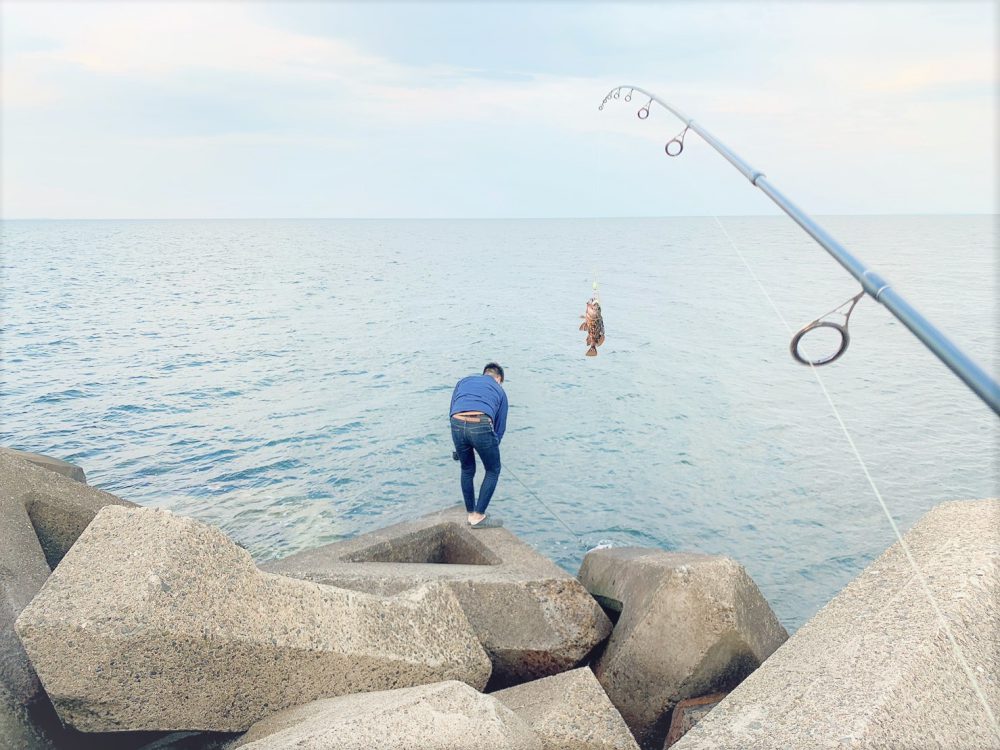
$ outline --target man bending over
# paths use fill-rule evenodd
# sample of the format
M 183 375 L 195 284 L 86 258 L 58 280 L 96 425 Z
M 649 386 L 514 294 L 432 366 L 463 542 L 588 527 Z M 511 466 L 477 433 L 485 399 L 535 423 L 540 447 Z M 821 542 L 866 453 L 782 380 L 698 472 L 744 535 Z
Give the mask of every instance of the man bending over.
M 490 362 L 484 368 L 482 375 L 472 375 L 459 380 L 453 392 L 450 409 L 451 432 L 455 449 L 454 457 L 461 463 L 461 488 L 468 516 L 468 523 L 473 528 L 494 528 L 502 526 L 502 521 L 487 515 L 486 511 L 496 487 L 501 467 L 499 445 L 505 432 L 508 407 L 508 400 L 503 388 L 504 370 L 498 363 Z M 479 456 L 486 470 L 477 501 L 475 497 L 473 480 L 476 470 L 475 451 Z

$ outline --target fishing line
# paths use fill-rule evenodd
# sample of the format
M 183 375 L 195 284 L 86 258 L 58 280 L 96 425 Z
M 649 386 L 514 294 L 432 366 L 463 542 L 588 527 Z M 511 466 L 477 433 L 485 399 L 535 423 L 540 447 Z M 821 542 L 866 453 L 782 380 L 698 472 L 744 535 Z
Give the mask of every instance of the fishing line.
M 955 639 L 950 627 L 928 585 L 925 577 L 917 564 L 886 503 L 856 445 L 815 364 L 810 361 L 806 361 L 822 391 L 845 437 L 886 517 L 901 548 L 945 632 L 947 638 L 961 667 L 970 682 L 977 697 L 983 706 L 995 731 L 1000 735 L 1000 727 L 983 691 Z M 791 333 L 792 329 L 776 304 L 719 219 L 715 216 L 715 221 L 784 326 Z
M 578 541 L 582 548 L 589 549 L 581 536 L 576 532 L 548 505 L 533 491 L 515 474 L 509 468 L 505 463 L 501 470 L 509 474 L 531 495 Z
M 1000 385 L 890 286 L 882 277 L 856 258 L 803 211 L 769 182 L 762 172 L 753 168 L 703 127 L 670 104 L 638 86 L 627 86 L 629 99 L 635 92 L 649 97 L 649 102 L 636 113 L 640 120 L 647 120 L 654 101 L 683 122 L 686 129 L 665 147 L 668 156 L 678 155 L 683 149 L 683 135 L 691 128 L 746 178 L 753 186 L 758 188 L 791 218 L 861 284 L 863 291 L 885 307 L 958 377 L 996 413 L 1000 416 Z M 794 337 L 791 348 L 796 359 L 810 366 L 902 549 L 910 566 L 942 627 L 959 663 L 986 712 L 994 731 L 1000 734 L 1000 727 L 936 600 L 888 508 L 824 383 L 815 368 L 841 355 L 846 343 L 847 319 L 857 303 L 856 297 L 832 311 L 837 312 L 850 303 L 841 334 L 843 338 L 841 348 L 832 359 L 810 361 L 797 355 L 798 342 L 808 329 L 818 327 L 819 318 Z M 716 222 L 788 331 L 793 332 L 784 317 L 717 217 Z M 610 100 L 618 99 L 624 86 L 610 90 L 600 105 L 601 111 Z M 670 143 L 679 140 L 679 147 L 670 148 Z
M 505 471 L 512 477 L 534 498 L 542 505 L 555 520 L 573 536 L 583 549 L 588 550 L 590 549 L 580 534 L 574 530 L 547 504 L 524 482 L 505 464 L 503 464 L 501 471 Z M 593 294 L 593 298 L 599 301 L 599 295 L 598 274 L 595 268 L 592 275 L 594 280 L 592 286 Z M 630 97 L 626 96 L 626 102 Z
M 628 88 L 627 101 L 636 93 L 649 97 L 649 101 L 636 112 L 640 121 L 649 119 L 651 105 L 655 102 L 683 122 L 684 130 L 666 143 L 665 150 L 668 157 L 680 156 L 684 147 L 684 136 L 691 129 L 742 174 L 752 185 L 760 190 L 791 218 L 861 284 L 863 291 L 885 307 L 915 336 L 999 416 L 1000 414 L 1000 384 L 929 321 L 883 278 L 853 255 L 771 183 L 763 172 L 752 167 L 702 126 L 667 102 L 640 87 L 628 85 L 614 88 L 605 96 L 598 109 L 602 111 L 609 102 L 619 99 L 624 89 Z M 830 324 L 820 326 L 818 320 L 803 328 L 793 340 L 792 351 L 797 360 L 804 361 L 797 353 L 797 343 L 804 334 L 819 327 L 838 328 L 842 336 L 841 349 L 834 357 L 813 361 L 816 365 L 826 364 L 840 355 L 847 345 L 846 324 L 841 327 Z

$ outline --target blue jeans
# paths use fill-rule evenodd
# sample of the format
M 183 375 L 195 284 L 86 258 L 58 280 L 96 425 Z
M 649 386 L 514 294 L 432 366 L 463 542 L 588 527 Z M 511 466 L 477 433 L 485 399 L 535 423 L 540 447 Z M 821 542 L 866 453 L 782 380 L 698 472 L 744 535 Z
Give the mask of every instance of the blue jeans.
M 496 487 L 501 467 L 499 444 L 491 422 L 486 416 L 478 422 L 468 422 L 452 417 L 450 421 L 453 441 L 461 466 L 461 487 L 466 509 L 469 513 L 485 513 Z M 476 471 L 476 462 L 474 452 L 478 454 L 484 465 L 485 473 L 480 489 L 478 503 L 475 499 L 473 479 Z

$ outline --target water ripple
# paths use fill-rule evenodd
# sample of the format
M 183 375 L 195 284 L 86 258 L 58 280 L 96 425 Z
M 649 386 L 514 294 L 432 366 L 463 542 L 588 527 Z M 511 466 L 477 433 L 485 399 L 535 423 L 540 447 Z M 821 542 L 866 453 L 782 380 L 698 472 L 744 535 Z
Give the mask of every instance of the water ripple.
M 745 565 L 789 629 L 794 629 L 891 542 L 891 532 L 809 371 L 787 358 L 788 337 L 712 219 L 436 222 L 378 221 L 4 222 L 0 442 L 80 462 L 92 483 L 134 501 L 185 513 L 218 525 L 264 560 L 411 518 L 460 499 L 446 411 L 453 383 L 495 358 L 506 366 L 511 409 L 502 461 L 580 536 L 574 537 L 515 480 L 502 475 L 493 507 L 521 537 L 574 574 L 586 549 L 604 543 L 730 555 Z M 853 315 L 851 351 L 822 375 L 893 513 L 905 529 L 937 501 L 997 494 L 996 424 L 991 414 L 889 316 L 868 304 Z M 827 226 L 980 361 L 992 361 L 997 331 L 981 322 L 997 319 L 996 228 L 991 217 L 831 217 Z M 746 217 L 722 220 L 788 320 L 804 323 L 853 293 L 853 282 L 788 220 Z M 598 357 L 587 359 L 577 325 L 598 268 L 609 336 Z M 489 281 L 489 292 L 460 293 L 470 269 Z

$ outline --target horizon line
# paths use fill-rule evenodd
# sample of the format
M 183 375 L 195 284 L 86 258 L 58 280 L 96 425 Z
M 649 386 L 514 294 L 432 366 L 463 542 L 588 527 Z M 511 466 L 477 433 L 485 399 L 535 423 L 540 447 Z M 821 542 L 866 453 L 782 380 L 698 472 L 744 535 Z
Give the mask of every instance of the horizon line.
M 510 221 L 587 220 L 619 220 L 687 218 L 762 218 L 786 216 L 780 211 L 766 213 L 738 214 L 707 213 L 697 214 L 630 215 L 584 216 L 391 216 L 272 216 L 230 217 L 223 216 L 205 217 L 192 216 L 186 217 L 0 217 L 0 222 L 7 221 Z M 921 212 L 917 213 L 881 212 L 850 213 L 846 212 L 813 212 L 814 216 L 905 216 L 909 217 L 926 216 L 999 216 L 999 211 L 968 211 L 964 212 Z

